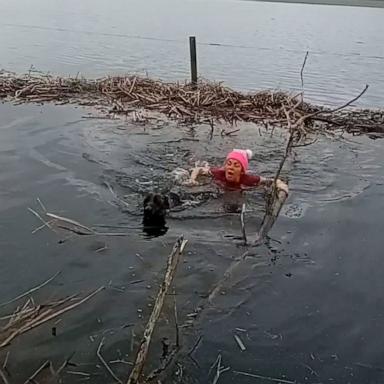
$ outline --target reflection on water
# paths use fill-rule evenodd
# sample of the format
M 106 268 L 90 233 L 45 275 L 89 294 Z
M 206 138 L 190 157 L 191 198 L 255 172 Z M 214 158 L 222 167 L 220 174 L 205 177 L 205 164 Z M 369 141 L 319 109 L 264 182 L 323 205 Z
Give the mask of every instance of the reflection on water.
M 310 51 L 304 75 L 306 96 L 312 100 L 327 104 L 341 104 L 360 92 L 366 83 L 370 85 L 368 93 L 359 101 L 360 105 L 380 107 L 384 106 L 382 68 L 384 60 L 384 9 L 237 1 L 152 0 L 115 0 L 112 4 L 103 0 L 64 1 L 33 0 L 1 2 L 2 16 L 0 42 L 0 67 L 20 72 L 26 72 L 32 63 L 38 69 L 66 75 L 80 72 L 87 76 L 104 76 L 110 73 L 135 72 L 165 79 L 185 79 L 189 77 L 189 56 L 187 44 L 189 35 L 197 35 L 199 69 L 201 76 L 226 83 L 239 89 L 250 90 L 269 88 L 300 89 L 300 70 L 306 50 Z
M 240 213 L 242 208 L 242 206 L 245 200 L 244 196 L 239 192 L 233 191 L 225 191 L 223 198 L 223 208 L 224 212 L 231 213 Z
M 149 239 L 161 236 L 163 236 L 167 233 L 168 229 L 168 227 L 167 226 L 155 227 L 147 226 L 143 226 L 143 233 L 145 233 L 146 237 Z

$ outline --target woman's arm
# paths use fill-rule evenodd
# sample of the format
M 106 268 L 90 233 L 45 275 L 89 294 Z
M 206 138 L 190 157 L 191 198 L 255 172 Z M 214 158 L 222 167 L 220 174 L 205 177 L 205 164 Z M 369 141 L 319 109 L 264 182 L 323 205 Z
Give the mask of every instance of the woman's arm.
M 269 178 L 266 178 L 262 176 L 260 176 L 259 186 L 263 186 L 268 187 L 272 186 L 273 182 L 273 179 Z
M 207 164 L 202 167 L 195 167 L 192 169 L 190 179 L 183 183 L 185 185 L 194 186 L 192 185 L 197 185 L 199 184 L 197 180 L 198 177 L 201 176 L 212 176 L 209 165 Z

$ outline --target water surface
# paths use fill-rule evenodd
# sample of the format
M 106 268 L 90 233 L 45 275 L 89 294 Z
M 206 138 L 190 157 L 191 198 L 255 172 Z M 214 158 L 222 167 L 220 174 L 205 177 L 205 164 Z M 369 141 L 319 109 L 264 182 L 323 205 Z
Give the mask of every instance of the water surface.
M 113 73 L 137 73 L 169 80 L 183 80 L 189 78 L 188 35 L 197 35 L 199 74 L 211 80 L 223 81 L 230 86 L 244 90 L 256 90 L 266 88 L 292 90 L 300 89 L 300 70 L 306 51 L 310 51 L 305 71 L 305 86 L 307 97 L 314 101 L 327 104 L 339 104 L 350 99 L 369 83 L 370 89 L 357 105 L 384 107 L 382 69 L 384 57 L 384 8 L 373 8 L 217 0 L 206 1 L 176 0 L 157 1 L 117 0 L 111 3 L 100 0 L 64 1 L 38 0 L 34 1 L 0 2 L 2 13 L 0 41 L 0 67 L 20 72 L 28 71 L 31 65 L 41 70 L 67 75 L 103 76 Z
M 240 132 L 231 137 L 221 135 L 219 125 L 210 139 L 210 127 L 202 125 L 186 126 L 163 120 L 140 122 L 83 118 L 90 110 L 61 106 L 0 104 L 0 215 L 0 293 L 4 302 L 62 270 L 61 275 L 33 298 L 41 303 L 105 285 L 107 289 L 85 305 L 57 322 L 57 336 L 52 336 L 50 324 L 24 335 L 11 345 L 8 365 L 14 383 L 23 382 L 48 358 L 57 366 L 75 350 L 75 370 L 91 374 L 91 382 L 104 383 L 111 378 L 98 364 L 96 349 L 105 336 L 104 358 L 109 361 L 132 360 L 161 279 L 166 257 L 178 235 L 183 234 L 189 241 L 175 284 L 180 323 L 188 321 L 197 306 L 205 307 L 192 328 L 183 329 L 183 348 L 189 350 L 201 334 L 202 340 L 193 355 L 198 364 L 182 358 L 185 382 L 212 383 L 209 369 L 219 353 L 230 370 L 220 377 L 220 383 L 252 383 L 258 379 L 235 374 L 241 371 L 303 383 L 381 383 L 383 379 L 382 317 L 384 313 L 381 244 L 381 231 L 384 173 L 382 143 L 365 137 L 319 138 L 315 144 L 296 150 L 281 174 L 289 182 L 291 194 L 265 246 L 253 249 L 225 283 L 211 305 L 205 298 L 245 249 L 234 240 L 241 234 L 238 214 L 224 214 L 222 193 L 213 185 L 182 191 L 191 199 L 201 199 L 203 204 L 170 214 L 167 235 L 149 240 L 141 230 L 141 203 L 144 192 L 172 187 L 171 171 L 177 166 L 188 167 L 201 158 L 218 165 L 232 147 L 251 147 L 255 154 L 250 169 L 267 177 L 274 173 L 282 156 L 286 136 L 284 131 L 267 132 L 252 125 L 240 125 Z M 367 82 L 371 87 L 357 105 L 383 107 L 383 9 L 233 1 L 82 1 L 1 1 L 0 67 L 25 73 L 32 64 L 40 70 L 66 75 L 104 76 L 108 74 L 134 72 L 170 80 L 189 78 L 187 37 L 197 35 L 200 75 L 245 90 L 269 88 L 300 89 L 299 71 L 306 51 L 311 51 L 305 71 L 306 96 L 324 104 L 340 104 L 360 91 Z M 27 209 L 41 210 L 36 198 L 41 199 L 48 210 L 98 228 L 126 231 L 126 237 L 72 237 L 46 229 L 31 234 L 41 223 Z M 173 302 L 169 299 L 153 341 L 149 366 L 158 367 L 162 337 L 173 338 Z M 263 191 L 249 191 L 246 195 L 246 226 L 249 237 L 257 233 L 264 209 Z M 131 366 L 116 362 L 110 364 L 118 376 L 125 380 Z M 84 377 L 67 372 L 63 382 L 80 382 Z M 247 350 L 241 353 L 233 334 L 242 338 Z M 12 306 L 2 308 L 1 316 L 15 310 Z M 120 205 L 107 185 L 126 203 Z
M 99 120 L 82 118 L 88 111 L 64 106 L 15 106 L 4 103 L 1 107 L 1 189 L 0 276 L 2 297 L 4 301 L 37 284 L 61 269 L 61 274 L 49 287 L 34 295 L 35 300 L 47 301 L 78 292 L 87 292 L 103 284 L 108 288 L 81 308 L 65 316 L 56 324 L 57 336 L 52 336 L 50 326 L 44 326 L 22 337 L 11 345 L 9 367 L 15 382 L 22 382 L 48 358 L 58 365 L 76 349 L 74 360 L 78 365 L 72 369 L 90 374 L 93 383 L 104 383 L 108 374 L 97 365 L 96 350 L 103 336 L 106 344 L 103 352 L 108 361 L 133 360 L 139 336 L 150 311 L 167 255 L 177 237 L 183 233 L 189 242 L 175 285 L 176 289 L 180 324 L 188 320 L 198 305 L 205 307 L 192 327 L 182 331 L 184 348 L 191 349 L 200 334 L 204 339 L 193 354 L 200 367 L 193 366 L 189 359 L 183 360 L 185 378 L 193 382 L 206 383 L 210 366 L 221 352 L 224 364 L 232 368 L 219 380 L 229 382 L 249 383 L 251 378 L 235 375 L 235 370 L 305 382 L 379 383 L 383 378 L 381 359 L 384 350 L 377 335 L 381 333 L 384 304 L 381 297 L 383 287 L 380 226 L 383 177 L 379 164 L 384 160 L 380 142 L 361 137 L 332 140 L 321 138 L 313 146 L 300 149 L 287 165 L 282 177 L 288 178 L 292 191 L 267 245 L 250 251 L 249 256 L 233 272 L 210 305 L 206 300 L 207 295 L 222 278 L 226 269 L 246 250 L 233 240 L 240 232 L 239 215 L 223 215 L 221 195 L 212 196 L 200 207 L 172 213 L 172 218 L 168 219 L 169 230 L 163 238 L 147 239 L 141 231 L 141 199 L 145 191 L 161 187 L 168 183 L 169 171 L 176 166 L 185 166 L 199 157 L 219 164 L 229 148 L 249 145 L 256 151 L 251 170 L 269 176 L 278 167 L 285 135 L 281 130 L 271 135 L 253 126 L 242 126 L 239 134 L 231 138 L 222 136 L 218 127 L 211 141 L 209 126 L 185 127 L 171 122 L 135 123 L 129 120 Z M 57 235 L 47 229 L 31 234 L 40 223 L 28 210 L 28 206 L 41 211 L 36 197 L 51 211 L 91 226 L 110 225 L 127 232 L 127 237 L 73 237 L 68 240 L 65 232 Z M 173 303 L 169 301 L 154 338 L 149 367 L 157 367 L 162 337 L 174 338 L 172 325 Z M 260 224 L 263 206 L 262 192 L 248 192 L 246 225 L 249 236 L 255 233 Z M 116 374 L 125 379 L 128 372 L 126 364 L 112 363 Z M 120 206 L 105 185 L 106 181 L 129 206 Z M 248 348 L 240 354 L 233 334 L 238 334 Z M 68 373 L 64 382 L 75 382 L 84 378 Z M 3 308 L 4 315 L 14 308 Z M 216 187 L 208 186 L 209 191 L 214 192 Z

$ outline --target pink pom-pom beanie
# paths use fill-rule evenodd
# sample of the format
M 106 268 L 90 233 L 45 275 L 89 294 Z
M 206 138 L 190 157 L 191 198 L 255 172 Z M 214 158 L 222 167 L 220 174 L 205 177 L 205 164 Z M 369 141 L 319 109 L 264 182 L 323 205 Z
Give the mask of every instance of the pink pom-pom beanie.
M 239 162 L 242 166 L 244 173 L 248 170 L 249 161 L 252 157 L 252 151 L 248 149 L 245 150 L 235 149 L 229 153 L 226 158 L 226 160 L 230 159 L 239 161 Z

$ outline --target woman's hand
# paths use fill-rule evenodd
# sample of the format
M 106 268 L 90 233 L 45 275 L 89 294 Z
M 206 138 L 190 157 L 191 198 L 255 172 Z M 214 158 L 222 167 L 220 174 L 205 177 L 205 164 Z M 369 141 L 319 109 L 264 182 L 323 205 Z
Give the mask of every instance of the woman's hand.
M 277 179 L 276 182 L 276 186 L 277 192 L 283 191 L 288 197 L 289 191 L 288 185 L 281 180 L 279 179 Z
M 201 166 L 196 167 L 191 170 L 191 174 L 190 179 L 184 182 L 183 185 L 190 186 L 194 186 L 199 185 L 197 178 L 200 176 L 206 176 L 210 175 L 210 169 L 208 164 L 203 164 L 205 165 L 201 167 Z
M 281 180 L 277 178 L 276 183 L 276 188 L 277 192 L 283 191 L 288 197 L 289 191 L 288 185 Z M 267 187 L 272 187 L 274 180 L 275 179 L 269 178 L 260 177 L 260 185 Z
M 209 162 L 203 161 L 199 161 L 195 163 L 195 168 L 193 169 L 198 169 L 198 175 L 207 176 L 211 175 L 210 174 L 210 167 L 208 163 Z
M 195 180 L 189 179 L 183 182 L 182 183 L 183 186 L 197 186 L 200 184 Z

